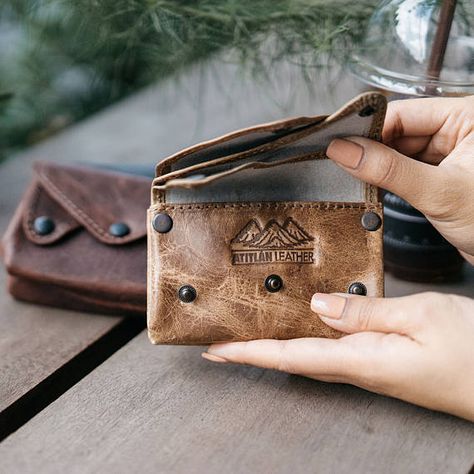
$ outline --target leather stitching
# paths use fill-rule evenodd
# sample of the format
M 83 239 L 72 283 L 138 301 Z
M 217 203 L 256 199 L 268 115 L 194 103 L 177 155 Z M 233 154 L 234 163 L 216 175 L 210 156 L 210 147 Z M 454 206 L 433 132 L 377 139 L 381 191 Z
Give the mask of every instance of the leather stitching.
M 224 135 L 198 144 L 174 154 L 157 164 L 155 171 L 155 176 L 157 177 L 162 175 L 164 170 L 167 170 L 171 168 L 171 164 L 198 151 L 204 150 L 210 146 L 221 144 L 246 135 L 252 132 L 256 132 L 260 133 L 265 132 L 275 132 L 281 130 L 288 129 L 289 126 L 296 127 L 307 125 L 314 121 L 314 125 L 323 121 L 327 118 L 327 115 L 319 115 L 321 116 L 309 117 L 307 121 L 300 117 L 301 118 L 282 120 L 264 125 L 259 125 L 238 130 Z
M 283 137 L 272 142 L 234 155 L 225 156 L 212 161 L 212 165 L 239 160 L 281 147 L 305 137 L 322 128 L 329 123 L 332 123 L 353 113 L 353 112 L 361 109 L 368 105 L 375 107 L 376 109 L 368 134 L 368 138 L 380 141 L 381 135 L 381 129 L 385 115 L 386 103 L 381 101 L 381 94 L 367 94 L 360 97 L 356 98 L 342 109 L 329 117 L 329 121 L 326 119 L 305 130 Z M 153 184 L 163 178 L 159 173 L 183 157 L 193 153 L 193 148 L 185 154 L 174 155 L 160 163 L 157 167 L 156 174 Z M 366 199 L 371 202 L 377 202 L 377 188 L 369 184 L 365 184 L 366 195 Z M 166 195 L 165 191 L 152 187 L 152 201 L 157 201 L 162 203 L 166 202 Z M 208 167 L 210 162 L 204 162 L 190 167 L 193 171 Z M 215 142 L 211 141 L 211 145 L 217 142 L 218 138 Z M 253 129 L 248 129 L 249 134 Z M 182 170 L 178 170 L 177 173 L 182 172 Z M 167 174 L 171 176 L 173 172 Z M 197 145 L 194 151 L 197 151 Z
M 222 160 L 226 162 L 232 157 L 245 158 L 249 156 L 274 149 L 305 137 L 324 127 L 328 123 L 334 122 L 349 115 L 355 111 L 369 105 L 378 106 L 380 101 L 380 94 L 367 94 L 355 99 L 338 112 L 329 116 L 326 116 L 324 120 L 300 132 L 296 132 L 280 138 L 267 144 L 262 145 L 247 151 L 219 158 L 212 161 Z M 157 174 L 165 167 L 177 161 L 190 153 L 174 155 L 160 163 L 157 170 Z M 372 123 L 378 121 L 375 114 Z M 371 132 L 377 127 L 371 127 Z M 252 132 L 252 129 L 248 129 L 247 132 Z M 162 177 L 157 175 L 157 178 Z M 205 162 L 204 165 L 209 164 Z
M 296 163 L 302 161 L 318 160 L 327 159 L 326 153 L 322 151 L 318 151 L 293 158 L 283 159 L 273 162 L 268 162 L 254 161 L 242 164 L 224 171 L 209 175 L 200 182 L 192 181 L 193 187 L 197 185 L 206 185 L 225 177 L 230 176 L 241 171 L 251 169 L 266 169 L 282 165 Z M 165 190 L 175 187 L 168 185 L 174 181 L 187 178 L 179 178 L 179 177 L 170 180 L 161 185 L 154 185 L 153 188 L 157 190 Z
M 26 199 L 26 204 L 31 203 L 28 207 L 25 217 L 22 221 L 24 231 L 28 238 L 35 243 L 40 244 L 51 244 L 55 242 L 60 238 L 67 234 L 79 226 L 79 224 L 75 225 L 69 225 L 57 226 L 52 233 L 45 235 L 37 234 L 34 229 L 34 220 L 38 213 L 37 210 L 42 191 L 41 188 L 41 184 L 36 180 L 33 185 L 33 190 L 31 193 L 31 197 Z
M 327 210 L 346 209 L 380 209 L 383 205 L 380 203 L 376 204 L 364 202 L 358 203 L 346 203 L 326 202 L 321 201 L 317 202 L 271 202 L 221 203 L 203 204 L 199 203 L 185 204 L 175 204 L 163 203 L 162 205 L 150 208 L 151 211 L 156 210 L 197 210 L 227 208 L 286 208 L 306 208 Z
M 98 224 L 87 214 L 73 202 L 42 172 L 38 172 L 38 174 L 51 188 L 68 206 L 73 214 L 75 213 L 88 224 L 92 227 L 93 231 L 100 235 L 105 240 L 115 241 L 118 242 L 123 241 L 125 237 L 116 237 L 111 235 L 107 232 Z M 126 236 L 129 240 L 132 234 L 129 234 Z

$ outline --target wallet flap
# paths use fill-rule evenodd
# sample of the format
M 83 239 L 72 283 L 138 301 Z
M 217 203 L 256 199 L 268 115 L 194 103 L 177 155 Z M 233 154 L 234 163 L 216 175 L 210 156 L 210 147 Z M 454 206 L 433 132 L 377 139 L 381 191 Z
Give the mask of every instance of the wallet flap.
M 158 177 L 168 172 L 172 172 L 176 170 L 209 162 L 213 160 L 226 157 L 257 148 L 275 141 L 278 139 L 310 126 L 318 124 L 326 119 L 326 115 L 310 117 L 299 117 L 281 120 L 246 128 L 232 132 L 211 140 L 205 141 L 187 148 L 176 153 L 157 164 L 154 174 Z
M 291 162 L 313 159 L 326 159 L 325 149 L 333 139 L 350 135 L 361 136 L 379 140 L 386 107 L 386 98 L 381 94 L 372 92 L 360 95 L 333 114 L 325 117 L 314 117 L 312 121 L 305 117 L 298 119 L 307 121 L 305 126 L 295 127 L 291 126 L 285 135 L 276 137 L 272 141 L 240 151 L 233 149 L 227 155 L 215 157 L 209 156 L 199 158 L 196 163 L 183 166 L 189 159 L 188 150 L 164 160 L 157 170 L 157 174 L 153 184 L 155 190 L 162 191 L 172 188 L 195 188 L 246 169 L 263 169 Z M 215 140 L 194 146 L 193 154 L 203 154 L 203 149 L 216 147 Z M 255 129 L 246 129 L 240 132 L 243 136 L 255 134 L 259 127 Z M 292 125 L 296 119 L 291 119 L 286 123 Z M 165 168 L 174 168 L 164 174 Z
M 249 201 L 262 200 L 322 200 L 360 202 L 378 202 L 377 189 L 350 176 L 326 157 L 326 148 L 335 137 L 361 136 L 380 141 L 387 100 L 381 93 L 370 92 L 358 96 L 336 112 L 328 116 L 303 117 L 242 130 L 208 142 L 202 143 L 167 158 L 157 168 L 157 174 L 153 182 L 152 202 L 188 202 Z M 258 144 L 255 137 L 272 131 L 270 127 L 278 127 L 273 130 L 273 138 L 260 139 Z M 313 184 L 303 193 L 301 184 L 308 177 Z M 337 187 L 330 187 L 330 183 L 338 183 Z M 222 153 L 225 148 L 228 155 Z
M 101 171 L 80 166 L 63 165 L 47 162 L 37 162 L 34 166 L 36 180 L 27 197 L 23 217 L 23 228 L 28 239 L 36 244 L 43 245 L 51 244 L 77 229 L 83 227 L 98 240 L 106 244 L 118 245 L 132 242 L 147 235 L 142 204 L 148 201 L 148 192 L 143 184 L 148 182 L 148 179 L 117 173 Z M 34 227 L 35 219 L 42 216 L 49 217 L 54 223 L 54 230 L 44 235 L 37 233 Z M 121 232 L 111 232 L 112 224 L 121 224 Z

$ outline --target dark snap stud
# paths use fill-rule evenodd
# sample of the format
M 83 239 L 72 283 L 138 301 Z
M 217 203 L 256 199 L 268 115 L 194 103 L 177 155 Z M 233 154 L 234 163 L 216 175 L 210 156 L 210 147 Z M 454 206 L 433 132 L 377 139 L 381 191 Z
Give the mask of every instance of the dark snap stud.
M 361 220 L 362 225 L 366 230 L 370 231 L 374 231 L 378 230 L 381 226 L 382 221 L 381 220 L 380 216 L 376 213 L 372 211 L 370 211 L 363 214 Z
M 362 117 L 364 117 L 371 116 L 375 111 L 375 109 L 371 106 L 367 106 L 361 110 L 358 115 Z
M 265 280 L 265 288 L 270 292 L 278 292 L 283 286 L 283 282 L 280 276 L 276 275 L 269 275 Z
M 157 232 L 162 233 L 166 233 L 170 231 L 173 225 L 173 221 L 172 219 L 168 214 L 164 213 L 160 213 L 154 216 L 152 223 L 153 227 Z
M 367 289 L 365 285 L 359 282 L 355 282 L 350 285 L 348 289 L 348 293 L 356 295 L 365 296 L 367 295 Z
M 119 223 L 114 223 L 110 225 L 109 230 L 110 235 L 114 236 L 115 237 L 123 237 L 129 234 L 130 233 L 130 229 L 128 225 L 122 222 L 117 222 Z
M 178 291 L 178 296 L 181 301 L 185 303 L 190 303 L 194 301 L 196 299 L 197 295 L 195 288 L 190 285 L 185 285 L 181 287 L 180 287 Z
M 55 228 L 55 224 L 53 220 L 50 218 L 46 216 L 39 216 L 41 217 L 37 217 L 34 221 L 33 226 L 35 233 L 42 236 L 47 235 L 53 232 Z

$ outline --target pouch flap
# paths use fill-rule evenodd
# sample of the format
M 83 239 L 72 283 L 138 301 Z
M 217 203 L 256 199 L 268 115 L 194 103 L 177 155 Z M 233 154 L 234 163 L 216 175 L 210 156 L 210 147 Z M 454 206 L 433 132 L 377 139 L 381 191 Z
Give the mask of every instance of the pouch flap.
M 284 135 L 276 135 L 273 140 L 219 157 L 211 157 L 202 153 L 207 149 L 212 149 L 226 140 L 227 136 L 216 140 L 196 145 L 190 155 L 186 154 L 187 150 L 164 160 L 157 169 L 157 173 L 164 171 L 168 165 L 175 169 L 164 174 L 157 174 L 154 183 L 156 189 L 163 190 L 175 187 L 192 188 L 209 183 L 218 179 L 248 168 L 260 169 L 305 159 L 326 159 L 325 151 L 330 142 L 335 138 L 350 136 L 363 136 L 377 140 L 381 139 L 381 133 L 386 107 L 386 98 L 380 93 L 367 93 L 359 96 L 331 115 L 322 117 L 291 119 L 286 123 L 293 125 L 296 120 L 305 122 L 305 126 L 296 127 L 292 126 Z M 254 129 L 247 129 L 238 133 L 252 136 L 260 127 Z M 193 164 L 189 163 L 191 156 L 195 156 Z
M 98 240 L 106 244 L 118 245 L 128 243 L 144 237 L 146 233 L 146 225 L 144 211 L 149 201 L 149 179 L 79 166 L 58 164 L 49 162 L 36 162 L 34 165 L 35 181 L 26 199 L 23 217 L 23 228 L 29 240 L 37 244 L 51 244 L 77 229 L 83 227 Z M 41 236 L 34 229 L 35 220 L 39 217 L 48 217 L 54 222 L 54 231 Z M 110 234 L 110 225 L 122 223 L 122 236 Z

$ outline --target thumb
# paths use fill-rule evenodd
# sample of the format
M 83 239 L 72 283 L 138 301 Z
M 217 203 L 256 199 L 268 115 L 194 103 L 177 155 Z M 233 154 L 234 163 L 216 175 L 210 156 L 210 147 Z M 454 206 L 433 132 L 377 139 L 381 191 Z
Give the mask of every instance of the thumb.
M 311 301 L 311 309 L 328 325 L 343 332 L 350 333 L 369 331 L 388 333 L 395 333 L 411 336 L 418 332 L 423 325 L 422 317 L 427 298 L 423 294 L 394 298 L 377 298 L 336 293 L 331 294 L 315 293 Z
M 450 202 L 446 200 L 446 193 L 441 190 L 449 189 L 448 185 L 449 175 L 446 171 L 439 168 L 410 158 L 380 143 L 361 137 L 350 137 L 346 139 L 336 139 L 331 142 L 326 152 L 327 156 L 341 166 L 352 175 L 364 181 L 393 192 L 409 202 L 415 207 L 428 216 L 434 216 L 445 212 L 444 207 Z

